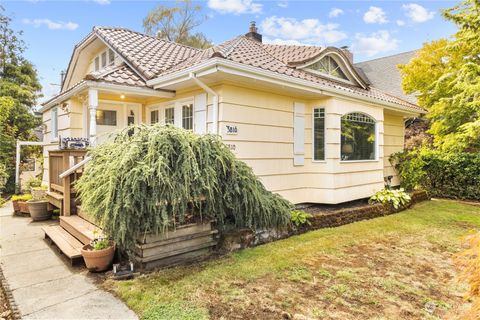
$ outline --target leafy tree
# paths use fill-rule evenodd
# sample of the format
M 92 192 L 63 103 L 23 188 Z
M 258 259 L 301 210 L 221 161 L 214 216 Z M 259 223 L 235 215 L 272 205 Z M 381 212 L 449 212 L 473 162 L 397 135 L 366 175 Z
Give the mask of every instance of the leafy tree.
M 427 115 L 431 124 L 429 131 L 434 137 L 434 145 L 443 151 L 480 151 L 480 36 L 480 0 L 464 0 L 460 5 L 443 11 L 443 17 L 457 24 L 459 28 L 456 34 L 450 39 L 440 39 L 424 45 L 409 64 L 400 67 L 403 78 L 403 88 L 406 93 L 417 93 L 419 104 L 429 110 Z
M 147 17 L 143 21 L 143 25 L 146 33 L 152 35 L 175 42 L 193 47 L 204 49 L 212 46 L 212 44 L 203 33 L 192 33 L 192 30 L 200 25 L 205 21 L 205 16 L 199 16 L 202 9 L 200 5 L 194 5 L 191 0 L 177 0 L 176 6 L 171 7 L 163 5 L 159 5 L 148 13 Z
M 11 18 L 3 14 L 4 10 L 0 5 L 0 91 L 2 95 L 0 98 L 0 164 L 5 165 L 8 176 L 7 191 L 9 192 L 13 191 L 14 181 L 15 157 L 16 140 L 32 140 L 36 139 L 32 129 L 40 125 L 41 121 L 33 115 L 33 108 L 35 107 L 41 86 L 38 80 L 37 73 L 32 64 L 23 57 L 25 46 L 21 39 L 21 35 L 10 28 Z M 26 152 L 31 152 L 36 149 L 30 149 Z

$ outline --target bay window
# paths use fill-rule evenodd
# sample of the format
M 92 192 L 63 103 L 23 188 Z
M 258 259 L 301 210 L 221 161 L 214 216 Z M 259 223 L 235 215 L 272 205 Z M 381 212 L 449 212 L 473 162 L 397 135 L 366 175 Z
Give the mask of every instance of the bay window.
M 374 118 L 362 113 L 351 113 L 344 115 L 341 119 L 341 161 L 364 160 L 376 160 L 376 124 Z

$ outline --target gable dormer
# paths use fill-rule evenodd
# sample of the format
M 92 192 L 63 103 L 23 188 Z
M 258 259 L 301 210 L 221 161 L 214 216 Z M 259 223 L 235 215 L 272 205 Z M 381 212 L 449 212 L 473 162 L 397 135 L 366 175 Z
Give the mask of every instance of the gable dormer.
M 333 47 L 327 47 L 319 54 L 306 60 L 288 64 L 291 66 L 309 73 L 342 82 L 361 87 L 365 89 L 370 85 L 365 80 L 357 71 L 350 60 L 342 49 L 340 49 Z

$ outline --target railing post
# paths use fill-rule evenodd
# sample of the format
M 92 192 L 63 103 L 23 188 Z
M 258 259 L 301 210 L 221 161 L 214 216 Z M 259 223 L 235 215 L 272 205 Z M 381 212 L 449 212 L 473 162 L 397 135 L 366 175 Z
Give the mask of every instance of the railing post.
M 70 216 L 71 210 L 71 195 L 70 184 L 71 180 L 70 175 L 67 175 L 67 176 L 63 178 L 63 186 L 64 190 L 63 199 L 63 215 L 68 216 Z M 63 167 L 62 171 L 64 171 L 68 168 L 70 167 L 70 153 L 68 152 L 64 152 L 63 155 Z

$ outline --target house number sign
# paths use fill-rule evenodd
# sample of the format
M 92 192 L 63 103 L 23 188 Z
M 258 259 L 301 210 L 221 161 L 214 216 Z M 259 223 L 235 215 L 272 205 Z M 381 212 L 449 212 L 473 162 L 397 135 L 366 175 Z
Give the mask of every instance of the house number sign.
M 237 126 L 227 125 L 226 126 L 226 134 L 230 135 L 234 135 L 238 134 L 238 130 Z

